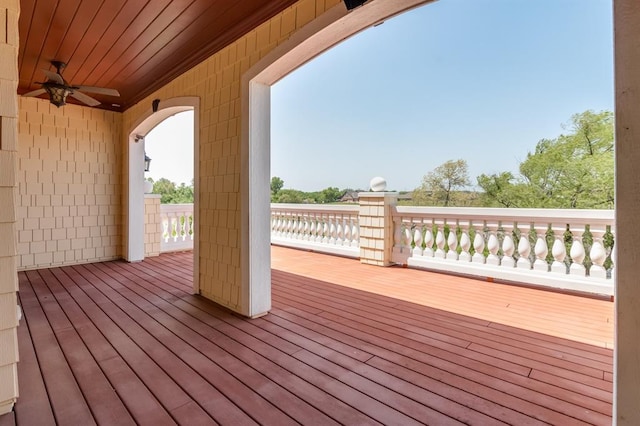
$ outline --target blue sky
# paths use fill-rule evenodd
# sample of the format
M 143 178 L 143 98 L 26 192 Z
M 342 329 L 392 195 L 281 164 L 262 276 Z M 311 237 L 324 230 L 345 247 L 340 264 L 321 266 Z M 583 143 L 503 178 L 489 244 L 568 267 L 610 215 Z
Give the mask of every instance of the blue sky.
M 331 186 L 367 188 L 370 178 L 380 175 L 387 179 L 389 189 L 410 190 L 419 186 L 422 176 L 449 159 L 467 159 L 472 182 L 480 173 L 495 173 L 506 170 L 517 172 L 519 164 L 540 139 L 558 137 L 571 115 L 587 110 L 613 110 L 612 6 L 609 0 L 441 0 L 394 18 L 377 27 L 369 29 L 344 42 L 286 77 L 272 88 L 272 175 L 283 178 L 286 187 L 310 191 Z
M 420 185 L 423 176 L 445 161 L 462 158 L 467 160 L 472 183 L 480 173 L 517 172 L 519 164 L 540 139 L 557 137 L 572 115 L 587 110 L 613 110 L 613 73 L 612 6 L 610 0 L 440 0 L 394 18 L 349 39 L 287 76 L 272 88 L 272 142 L 271 175 L 283 178 L 286 188 L 314 191 L 330 186 L 366 189 L 372 176 L 384 176 L 390 189 L 411 190 Z M 146 137 L 147 154 L 153 159 L 149 175 L 155 179 L 165 177 L 177 183 L 191 181 L 193 153 L 181 140 L 191 137 L 192 114 L 184 113 L 163 122 Z

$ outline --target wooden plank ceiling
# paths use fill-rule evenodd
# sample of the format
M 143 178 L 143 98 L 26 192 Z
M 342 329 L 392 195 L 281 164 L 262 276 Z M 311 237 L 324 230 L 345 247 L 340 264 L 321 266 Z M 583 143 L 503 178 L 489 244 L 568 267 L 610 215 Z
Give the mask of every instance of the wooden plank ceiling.
M 19 95 L 42 87 L 35 83 L 47 80 L 42 69 L 55 71 L 50 61 L 56 60 L 68 63 L 62 74 L 66 81 L 74 85 L 96 86 L 117 89 L 121 94 L 120 98 L 90 94 L 103 103 L 98 108 L 123 111 L 244 34 L 292 4 L 294 0 L 26 0 L 21 0 L 19 65 Z

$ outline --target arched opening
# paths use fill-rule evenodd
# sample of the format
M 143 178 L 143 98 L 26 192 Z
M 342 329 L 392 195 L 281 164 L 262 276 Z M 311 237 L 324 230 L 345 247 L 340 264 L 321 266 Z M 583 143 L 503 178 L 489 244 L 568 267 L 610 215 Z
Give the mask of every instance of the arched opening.
M 247 101 L 242 104 L 241 180 L 242 240 L 241 264 L 242 312 L 251 317 L 259 316 L 268 312 L 271 307 L 270 209 L 270 89 L 273 84 L 303 64 L 347 38 L 386 19 L 429 2 L 429 0 L 403 0 L 395 2 L 372 2 L 348 12 L 343 4 L 338 4 L 293 35 L 290 39 L 268 54 L 252 67 L 242 78 L 242 98 Z
M 144 161 L 145 154 L 144 147 L 144 138 L 149 132 L 166 119 L 176 114 L 186 111 L 194 111 L 193 126 L 194 177 L 198 176 L 198 166 L 199 126 L 199 97 L 179 97 L 160 102 L 156 112 L 150 109 L 138 119 L 128 132 L 128 187 L 127 242 L 126 259 L 130 262 L 140 261 L 144 259 Z M 194 230 L 194 266 L 193 283 L 194 293 L 198 293 L 198 235 L 196 226 Z M 194 182 L 194 222 L 197 223 L 198 187 L 198 178 Z

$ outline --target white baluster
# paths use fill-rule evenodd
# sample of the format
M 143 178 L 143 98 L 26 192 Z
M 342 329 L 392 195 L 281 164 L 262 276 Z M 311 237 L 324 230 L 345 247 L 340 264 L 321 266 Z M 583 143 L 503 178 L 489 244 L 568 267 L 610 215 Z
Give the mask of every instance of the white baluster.
M 448 250 L 445 257 L 449 260 L 458 260 L 458 256 L 457 249 L 458 243 L 456 231 L 457 229 L 457 225 L 450 224 L 449 229 L 449 233 L 447 239 Z M 450 221 L 455 223 L 457 221 Z
M 497 266 L 501 265 L 500 264 L 500 259 L 497 254 L 500 247 L 498 236 L 497 237 L 498 223 L 496 222 L 488 222 L 487 226 L 489 234 L 487 244 L 487 248 L 489 253 L 486 259 L 486 264 Z
M 316 223 L 315 227 L 316 227 L 315 237 L 314 241 L 318 243 L 321 243 L 323 238 L 323 233 L 324 219 L 322 214 L 317 214 L 315 218 Z
M 393 237 L 394 241 L 393 252 L 397 254 L 402 253 L 402 223 L 401 218 L 397 217 L 393 217 L 393 222 L 394 232 Z
M 530 259 L 531 249 L 531 245 L 529 239 L 529 235 L 531 228 L 531 224 L 525 224 L 517 223 L 516 226 L 520 232 L 520 236 L 517 249 L 518 250 L 519 258 L 517 261 L 517 268 L 525 270 L 531 270 L 532 266 Z
M 339 246 L 343 245 L 344 241 L 344 232 L 343 220 L 342 216 L 338 216 L 340 217 L 336 217 L 336 245 L 340 245 Z
M 169 242 L 170 234 L 170 220 L 168 216 L 169 215 L 163 215 L 162 220 L 162 238 L 165 243 Z
M 472 262 L 476 263 L 480 263 L 484 264 L 485 262 L 484 250 L 485 246 L 484 237 L 484 221 L 472 221 L 471 226 L 475 233 L 473 243 L 473 245 L 475 252 L 472 257 Z
M 413 233 L 413 240 L 414 244 L 413 253 L 414 256 L 422 256 L 423 250 L 422 243 L 423 245 L 423 224 L 416 221 Z
M 403 252 L 411 253 L 412 236 L 411 229 L 411 224 L 412 223 L 403 221 L 402 238 L 402 240 Z
M 546 240 L 546 232 L 548 229 L 548 224 L 534 224 L 534 228 L 537 236 L 536 243 L 534 247 L 534 251 L 536 258 L 534 262 L 533 269 L 535 270 L 547 272 L 549 271 L 549 266 L 546 260 L 546 257 L 548 253 L 548 246 Z
M 569 228 L 572 234 L 572 242 L 570 250 L 570 255 L 572 262 L 569 269 L 569 273 L 572 275 L 582 276 L 582 277 L 586 276 L 586 269 L 583 263 L 586 256 L 586 252 L 582 241 L 585 229 L 583 224 L 579 225 L 573 225 Z
M 352 221 L 352 241 L 351 246 L 354 247 L 358 247 L 359 245 L 359 228 L 358 217 L 356 216 Z
M 444 228 L 444 220 L 439 219 L 434 221 L 437 228 L 436 239 L 435 238 L 436 247 L 436 251 L 434 257 L 443 259 L 447 256 L 444 250 L 445 243 Z
M 273 211 L 271 211 L 271 234 L 272 238 L 276 236 L 277 218 Z
M 471 254 L 469 253 L 471 246 L 471 241 L 469 235 L 469 223 L 465 221 L 458 224 L 461 229 L 461 233 L 460 240 L 461 253 L 459 255 L 459 261 L 466 262 L 471 262 Z
M 277 224 L 277 236 L 279 237 L 283 237 L 284 235 L 285 225 L 285 221 L 283 216 L 281 213 L 278 215 Z
M 515 252 L 515 244 L 513 238 L 513 233 L 514 225 L 510 222 L 506 223 L 500 223 L 504 233 L 503 239 L 502 246 L 503 255 L 500 263 L 502 267 L 509 268 L 514 268 L 516 263 L 513 256 Z
M 317 218 L 315 213 L 311 214 L 310 213 L 309 231 L 308 240 L 312 242 L 316 240 L 317 229 L 316 224 L 317 226 Z
M 323 215 L 323 227 L 322 238 L 321 242 L 324 244 L 329 244 L 330 238 L 330 227 L 329 222 L 330 220 L 329 216 L 325 215 L 324 217 Z
M 301 235 L 301 239 L 305 241 L 309 241 L 309 218 L 308 214 L 305 213 L 301 218 L 301 227 L 300 225 L 301 231 L 300 230 Z
M 435 253 L 433 249 L 434 242 L 433 229 L 433 221 L 429 220 L 424 226 L 425 230 L 424 235 L 424 245 L 423 256 L 428 257 L 434 257 Z
M 182 212 L 184 213 L 180 213 L 179 218 L 180 236 L 179 240 L 182 241 L 186 241 L 187 237 L 188 221 L 186 213 Z
M 557 223 L 552 225 L 552 229 L 554 234 L 554 241 L 552 247 L 552 255 L 554 259 L 551 266 L 551 271 L 555 273 L 563 274 L 567 274 L 567 270 L 566 265 L 564 262 L 566 257 L 566 249 L 564 241 L 564 234 L 566 230 L 566 225 Z
M 337 237 L 336 220 L 335 216 L 330 216 L 329 219 L 330 223 L 329 224 L 329 244 L 331 245 L 335 245 L 337 240 Z
M 305 223 L 304 216 L 302 215 L 298 215 L 296 219 L 297 224 L 296 225 L 296 239 L 303 240 L 304 238 L 304 229 Z
M 605 229 L 597 228 L 592 225 L 590 231 L 592 235 L 593 241 L 590 252 L 589 253 L 592 264 L 589 270 L 589 276 L 596 278 L 606 278 L 606 270 L 603 265 L 607 256 L 606 251 L 604 247 L 603 240 Z
M 294 226 L 294 222 L 293 217 L 291 214 L 287 214 L 286 219 L 286 238 L 289 239 L 293 239 L 294 235 L 293 232 Z
M 344 232 L 344 240 L 343 245 L 347 246 L 351 246 L 352 240 L 351 234 L 352 228 L 351 221 L 351 217 L 347 217 L 346 219 L 345 217 Z

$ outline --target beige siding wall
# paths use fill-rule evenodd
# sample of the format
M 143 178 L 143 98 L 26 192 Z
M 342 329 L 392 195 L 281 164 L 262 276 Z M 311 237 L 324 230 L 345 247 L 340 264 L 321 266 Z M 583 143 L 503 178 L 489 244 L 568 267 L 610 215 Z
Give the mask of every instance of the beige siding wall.
M 18 394 L 17 373 L 18 350 L 16 329 L 18 325 L 17 314 L 17 296 L 18 284 L 16 270 L 17 249 L 16 236 L 17 155 L 17 126 L 18 112 L 16 96 L 18 77 L 17 67 L 18 49 L 18 28 L 19 0 L 0 0 L 0 236 L 0 309 L 0 415 L 5 414 L 11 410 Z
M 360 262 L 380 266 L 388 266 L 392 264 L 391 259 L 391 252 L 393 245 L 393 230 L 392 207 L 397 204 L 397 193 L 360 193 L 359 197 L 360 249 Z
M 161 100 L 184 96 L 200 96 L 200 107 L 199 162 L 200 174 L 198 183 L 199 191 L 199 278 L 201 294 L 236 311 L 241 311 L 240 225 L 241 215 L 240 184 L 241 170 L 240 146 L 241 138 L 241 76 L 252 66 L 296 31 L 341 1 L 339 0 L 302 0 L 236 41 L 124 113 L 124 128 L 129 129 L 150 108 L 152 100 L 157 98 Z
M 122 256 L 122 114 L 73 105 L 58 108 L 43 99 L 20 98 L 18 169 L 18 269 L 29 269 L 113 259 Z
M 145 236 L 144 253 L 145 257 L 154 257 L 160 255 L 161 243 L 161 226 L 160 213 L 161 195 L 155 194 L 145 194 L 144 210 L 145 222 Z

